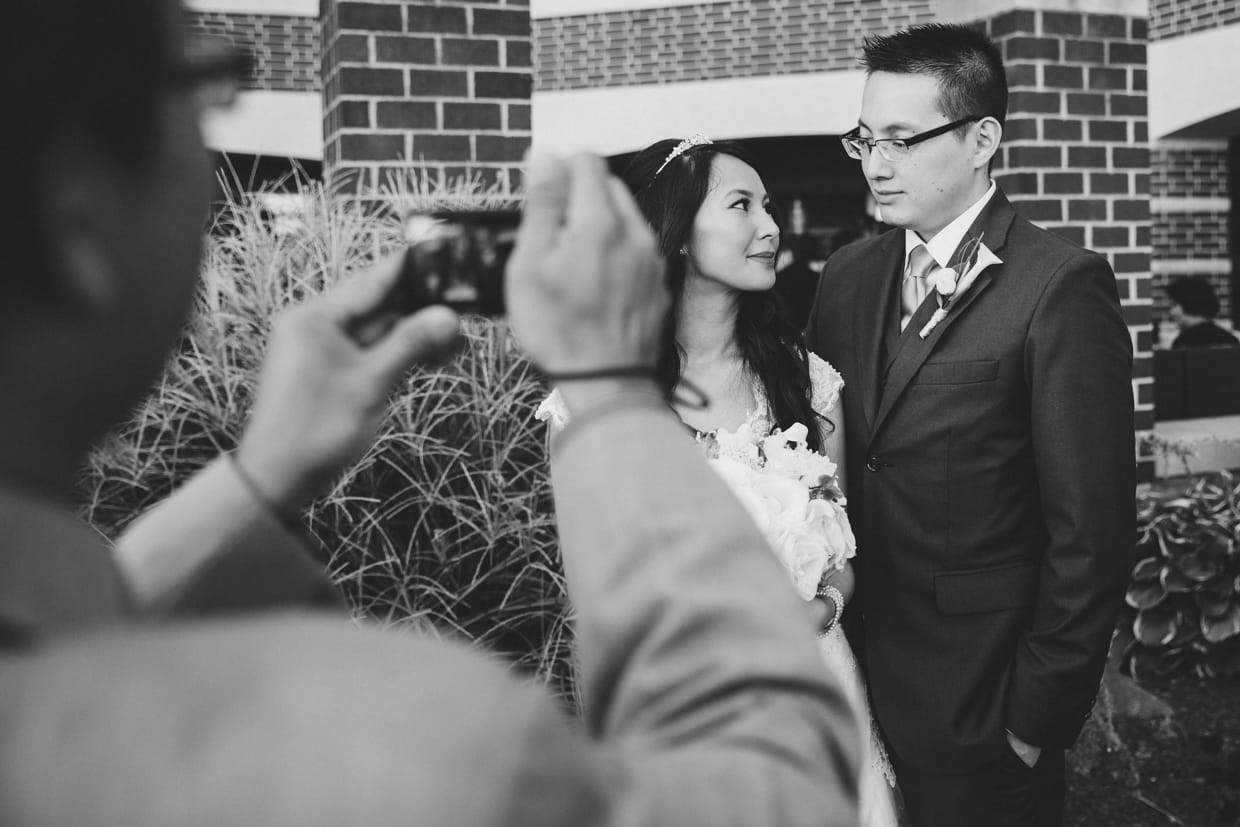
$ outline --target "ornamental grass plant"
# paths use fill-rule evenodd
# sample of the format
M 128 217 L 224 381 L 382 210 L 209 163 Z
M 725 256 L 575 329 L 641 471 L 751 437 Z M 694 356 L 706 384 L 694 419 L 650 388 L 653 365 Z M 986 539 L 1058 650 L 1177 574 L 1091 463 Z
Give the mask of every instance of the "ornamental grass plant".
M 532 416 L 545 391 L 511 343 L 504 321 L 467 317 L 462 353 L 446 368 L 412 370 L 392 394 L 388 416 L 370 450 L 304 513 L 309 542 L 360 620 L 462 637 L 508 656 L 519 668 L 567 694 L 571 689 L 567 607 L 554 527 L 543 425 Z M 284 308 L 318 294 L 404 243 L 401 217 L 408 209 L 485 209 L 513 199 L 468 179 L 441 184 L 415 172 L 376 198 L 335 198 L 316 183 L 294 182 L 295 215 L 272 215 L 268 193 L 229 195 L 219 210 L 208 237 L 193 314 L 154 391 L 92 453 L 79 479 L 85 518 L 110 538 L 118 535 L 135 515 L 163 498 L 207 462 L 236 446 L 249 413 L 273 318 Z

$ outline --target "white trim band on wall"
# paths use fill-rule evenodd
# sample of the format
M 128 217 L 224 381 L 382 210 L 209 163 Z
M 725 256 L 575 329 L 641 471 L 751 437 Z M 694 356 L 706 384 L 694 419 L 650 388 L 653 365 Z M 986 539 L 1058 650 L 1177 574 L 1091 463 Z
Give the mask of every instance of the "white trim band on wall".
M 1232 264 L 1230 259 L 1160 259 L 1156 258 L 1151 261 L 1151 273 L 1158 275 L 1206 275 L 1229 274 L 1232 270 Z
M 1149 200 L 1151 213 L 1226 213 L 1231 211 L 1231 199 L 1226 197 L 1154 197 Z
M 1228 150 L 1229 142 L 1224 139 L 1171 138 L 1162 138 L 1152 143 L 1150 149 L 1155 150 L 1179 150 L 1224 151 Z
M 842 134 L 856 126 L 865 74 L 860 70 L 853 70 L 676 83 L 535 92 L 532 97 L 533 143 L 537 148 L 558 153 L 582 149 L 605 155 L 635 151 L 659 139 L 701 133 L 716 139 L 833 134 Z
M 255 90 L 242 92 L 229 110 L 207 113 L 203 123 L 204 139 L 208 147 L 216 151 L 293 158 L 318 161 L 323 158 L 322 115 L 322 95 L 318 92 L 285 92 Z
M 1240 51 L 1240 26 L 1234 25 L 1151 42 L 1148 47 L 1149 76 L 1148 81 L 1149 131 L 1151 139 L 1156 140 L 1240 108 L 1240 72 L 1236 72 L 1236 56 Z
M 1015 10 L 1036 10 L 1075 13 L 1110 14 L 1146 18 L 1149 14 L 1149 0 L 1015 0 L 937 0 L 933 5 L 937 22 L 948 23 L 977 21 Z
M 670 8 L 679 6 L 720 4 L 730 0 L 530 0 L 530 12 L 532 18 L 562 17 L 633 10 Z
M 262 15 L 308 17 L 319 19 L 319 0 L 186 0 L 186 6 L 192 11 L 248 15 Z

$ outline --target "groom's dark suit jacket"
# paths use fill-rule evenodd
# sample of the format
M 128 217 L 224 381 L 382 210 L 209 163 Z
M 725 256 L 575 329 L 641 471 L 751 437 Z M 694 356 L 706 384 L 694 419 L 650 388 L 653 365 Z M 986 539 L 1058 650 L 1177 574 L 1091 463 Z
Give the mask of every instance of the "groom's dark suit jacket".
M 1135 536 L 1132 350 L 1112 271 L 1105 260 L 1019 218 L 1002 192 L 996 192 L 964 239 L 978 235 L 1002 261 L 984 271 L 949 314 L 924 340 L 917 336 L 937 300 L 931 295 L 901 335 L 897 319 L 905 234 L 898 230 L 846 246 L 831 257 L 824 272 L 807 330 L 808 347 L 832 363 L 849 382 L 843 396 L 849 509 L 858 538 L 858 595 L 850 606 L 854 643 L 863 659 L 878 723 L 897 755 L 915 767 L 946 773 L 973 771 L 1002 756 L 1005 729 L 1042 748 L 1063 748 L 1075 739 L 1092 706 L 1133 557 Z

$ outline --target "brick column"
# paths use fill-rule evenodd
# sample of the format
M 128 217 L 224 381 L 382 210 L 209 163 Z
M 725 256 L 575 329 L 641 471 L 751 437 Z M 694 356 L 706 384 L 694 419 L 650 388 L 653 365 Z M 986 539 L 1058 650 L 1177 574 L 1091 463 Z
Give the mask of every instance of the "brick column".
M 530 143 L 531 46 L 528 0 L 322 0 L 324 125 L 324 176 L 331 186 L 348 190 L 376 188 L 415 169 L 441 185 L 466 176 L 486 186 L 497 184 L 510 190 L 519 187 L 519 164 Z
M 964 11 L 999 44 L 1008 70 L 1010 101 L 1004 144 L 995 164 L 995 176 L 1022 215 L 1074 242 L 1106 255 L 1115 270 L 1124 314 L 1135 347 L 1133 391 L 1137 409 L 1134 426 L 1139 436 L 1153 429 L 1153 374 L 1151 315 L 1150 159 L 1146 94 L 1147 72 L 1147 19 L 1125 0 L 1073 0 L 1073 10 L 1057 10 L 1070 4 L 1053 0 L 1024 0 L 1015 11 L 1006 3 L 972 0 L 956 3 L 956 11 Z M 1153 479 L 1153 458 L 1145 451 L 1138 457 L 1138 480 Z M 944 0 L 949 14 L 954 3 Z

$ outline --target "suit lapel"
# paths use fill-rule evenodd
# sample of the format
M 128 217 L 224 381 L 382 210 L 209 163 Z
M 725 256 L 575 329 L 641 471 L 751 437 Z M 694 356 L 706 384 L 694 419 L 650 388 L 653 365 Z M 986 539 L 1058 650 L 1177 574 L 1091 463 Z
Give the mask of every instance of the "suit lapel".
M 898 321 L 893 320 L 898 313 L 892 313 L 893 321 L 892 326 L 895 330 L 894 335 L 889 336 L 890 344 L 888 350 L 884 355 L 885 360 L 884 371 L 881 377 L 880 386 L 885 387 L 892 368 L 899 357 L 910 344 L 911 340 L 919 340 L 918 333 L 930 319 L 938 305 L 937 298 L 932 294 L 928 294 L 925 299 L 911 318 L 902 332 L 899 328 Z
M 861 278 L 858 295 L 858 316 L 854 325 L 855 348 L 859 356 L 859 371 L 864 414 L 872 432 L 880 401 L 882 376 L 886 360 L 883 356 L 883 339 L 886 334 L 898 277 L 903 266 L 903 231 L 891 231 L 878 241 L 877 262 L 870 274 Z
M 918 335 L 929 315 L 924 304 L 907 327 L 886 375 L 886 381 L 880 385 L 878 411 L 871 420 L 871 438 L 876 436 L 907 387 L 948 329 L 960 319 L 976 299 L 991 283 L 1003 266 L 999 264 L 991 267 L 981 273 L 943 320 L 923 339 Z M 1015 213 L 1002 191 L 997 190 L 963 238 L 972 238 L 980 229 L 985 245 L 1002 258 L 1001 252 Z M 933 299 L 925 303 L 938 306 Z

